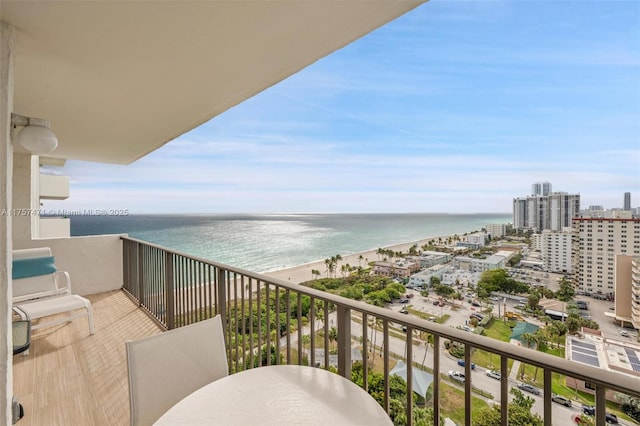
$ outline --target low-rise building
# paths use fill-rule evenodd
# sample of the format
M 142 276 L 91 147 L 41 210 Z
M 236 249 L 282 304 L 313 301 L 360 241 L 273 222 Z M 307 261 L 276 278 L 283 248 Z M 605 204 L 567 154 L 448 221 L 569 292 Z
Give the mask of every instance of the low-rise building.
M 455 285 L 458 283 L 466 287 L 476 287 L 481 276 L 481 273 L 477 272 L 472 272 L 465 270 L 459 270 L 449 269 L 442 275 L 441 282 L 448 285 Z
M 420 269 L 425 269 L 438 264 L 444 264 L 450 261 L 452 257 L 451 254 L 444 252 L 430 251 L 426 251 L 416 256 L 407 256 L 406 259 L 414 262 L 418 264 Z
M 608 371 L 614 371 L 640 379 L 640 344 L 604 337 L 600 331 L 582 328 L 581 337 L 571 336 L 566 339 L 565 350 L 565 357 L 570 360 Z M 576 390 L 592 394 L 596 392 L 595 384 L 566 376 L 566 386 Z M 605 398 L 614 402 L 616 392 L 607 389 Z
M 436 277 L 442 280 L 443 274 L 451 268 L 446 265 L 438 264 L 440 265 L 434 265 L 426 269 L 411 275 L 409 282 L 407 286 L 413 288 L 422 287 L 426 287 L 430 285 L 432 277 Z
M 483 272 L 488 270 L 504 268 L 506 266 L 507 256 L 498 254 L 494 254 L 485 258 L 478 258 L 463 256 L 456 257 L 454 260 L 454 268 L 472 272 Z
M 376 275 L 385 276 L 395 278 L 407 278 L 411 276 L 411 274 L 419 270 L 419 265 L 414 262 L 406 260 L 393 262 L 383 261 L 376 261 L 373 268 L 373 274 Z

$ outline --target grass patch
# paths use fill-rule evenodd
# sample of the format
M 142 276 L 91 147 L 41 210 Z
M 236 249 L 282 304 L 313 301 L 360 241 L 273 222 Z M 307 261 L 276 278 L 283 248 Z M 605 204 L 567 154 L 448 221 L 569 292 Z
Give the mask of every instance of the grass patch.
M 449 417 L 457 424 L 464 424 L 465 416 L 464 392 L 441 381 L 440 386 L 440 404 L 441 414 L 445 417 Z M 479 411 L 490 406 L 489 404 L 480 398 L 476 397 L 472 397 L 472 417 L 476 416 Z
M 490 327 L 484 330 L 484 335 L 491 338 L 502 341 L 509 342 L 511 333 L 511 329 L 508 322 L 506 323 L 496 319 L 491 323 Z M 500 363 L 500 355 L 477 349 L 473 351 L 472 360 L 477 365 L 492 369 L 499 369 Z M 508 369 L 510 370 L 513 364 L 514 360 L 510 358 L 508 360 Z
M 484 335 L 500 341 L 509 342 L 510 340 L 511 332 L 510 323 L 498 320 L 494 320 L 489 328 L 485 329 Z

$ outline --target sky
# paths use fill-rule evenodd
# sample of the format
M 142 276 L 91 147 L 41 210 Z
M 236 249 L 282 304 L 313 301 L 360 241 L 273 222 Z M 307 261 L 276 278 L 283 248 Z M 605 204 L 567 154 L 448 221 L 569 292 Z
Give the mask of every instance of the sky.
M 63 169 L 51 168 L 48 172 L 71 176 L 70 199 L 44 202 L 43 209 L 122 209 L 131 213 L 244 213 L 313 212 L 336 213 L 441 212 L 456 213 L 511 212 L 513 198 L 530 195 L 533 182 L 550 181 L 554 190 L 581 194 L 581 206 L 602 205 L 606 208 L 622 207 L 624 192 L 632 192 L 632 207 L 640 207 L 640 1 L 468 1 L 432 0 L 323 59 L 126 167 L 69 160 Z

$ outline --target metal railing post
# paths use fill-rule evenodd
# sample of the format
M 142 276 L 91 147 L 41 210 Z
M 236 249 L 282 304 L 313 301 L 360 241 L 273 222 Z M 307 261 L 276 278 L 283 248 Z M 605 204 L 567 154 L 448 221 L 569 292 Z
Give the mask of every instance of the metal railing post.
M 217 289 L 216 308 L 217 313 L 221 316 L 222 323 L 227 325 L 227 304 L 226 277 L 225 270 L 218 268 L 217 271 L 217 281 L 216 285 Z
M 175 316 L 174 273 L 173 261 L 174 257 L 171 252 L 165 252 L 165 299 L 166 325 L 167 329 L 171 329 L 175 328 Z
M 350 380 L 351 378 L 351 310 L 346 307 L 338 305 L 336 309 L 337 316 L 338 336 L 338 373 L 342 376 Z
M 139 306 L 143 306 L 144 294 L 144 266 L 143 258 L 144 246 L 139 243 L 137 253 L 138 257 L 137 261 L 138 273 L 138 298 Z

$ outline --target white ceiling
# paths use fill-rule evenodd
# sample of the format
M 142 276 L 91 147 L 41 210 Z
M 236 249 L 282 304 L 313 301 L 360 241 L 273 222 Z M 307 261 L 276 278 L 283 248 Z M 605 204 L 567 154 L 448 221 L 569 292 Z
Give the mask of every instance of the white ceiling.
M 277 1 L 23 1 L 1 0 L 0 19 L 15 28 L 16 54 L 14 113 L 48 119 L 59 140 L 59 147 L 51 157 L 117 163 L 130 163 L 356 39 L 412 9 L 427 0 L 335 0 Z

